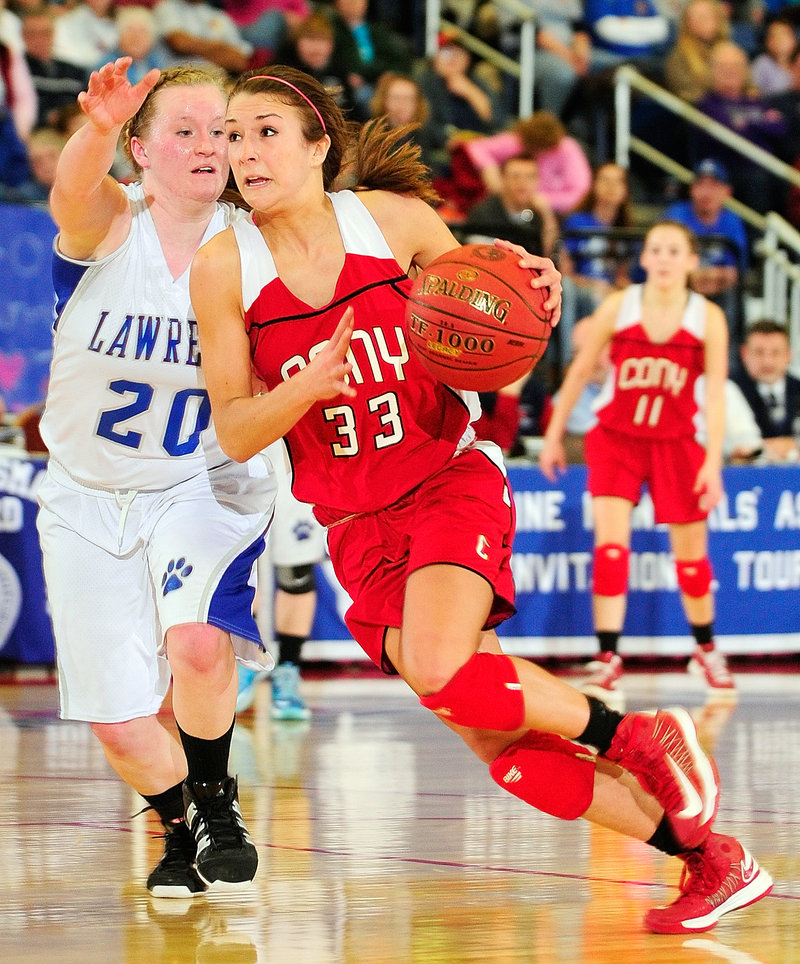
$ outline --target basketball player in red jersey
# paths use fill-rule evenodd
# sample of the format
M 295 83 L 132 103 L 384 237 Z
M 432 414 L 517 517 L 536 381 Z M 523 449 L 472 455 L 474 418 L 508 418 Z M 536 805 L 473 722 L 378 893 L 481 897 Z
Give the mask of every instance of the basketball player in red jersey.
M 497 783 L 537 808 L 569 820 L 581 815 L 703 865 L 741 862 L 745 853 L 737 842 L 709 832 L 719 799 L 716 771 L 699 746 L 690 717 L 682 710 L 622 716 L 525 660 L 504 656 L 493 628 L 514 610 L 510 559 L 514 530 L 513 503 L 497 447 L 474 439 L 475 395 L 454 392 L 425 372 L 405 343 L 405 310 L 411 275 L 458 243 L 433 208 L 427 173 L 414 149 L 374 124 L 362 131 L 346 173 L 355 190 L 333 190 L 349 140 L 345 119 L 326 89 L 302 72 L 273 65 L 267 75 L 244 75 L 231 91 L 226 122 L 230 159 L 238 187 L 252 210 L 251 221 L 200 249 L 192 267 L 191 287 L 217 432 L 228 454 L 242 460 L 283 435 L 291 458 L 294 495 L 315 505 L 315 515 L 328 528 L 329 550 L 338 577 L 354 601 L 346 620 L 356 640 L 383 671 L 402 675 L 419 697 L 485 761 Z M 748 880 L 736 877 L 732 893 L 690 893 L 666 924 L 648 919 L 650 929 L 707 930 L 725 913 L 759 898 L 772 886 L 767 874 L 748 862 Z M 545 307 L 558 320 L 561 281 L 551 262 L 498 240 L 519 255 L 521 266 L 543 271 L 530 284 L 551 288 Z M 264 388 L 254 395 L 252 373 Z
M 653 499 L 656 522 L 668 523 L 683 605 L 697 644 L 689 668 L 704 676 L 713 695 L 735 697 L 735 688 L 723 654 L 713 644 L 712 570 L 707 555 L 707 515 L 722 495 L 721 467 L 724 426 L 724 386 L 727 369 L 727 324 L 722 310 L 687 287 L 687 278 L 699 263 L 694 238 L 683 225 L 662 221 L 647 232 L 641 259 L 648 280 L 608 297 L 598 308 L 588 324 L 589 337 L 570 368 L 556 401 L 540 458 L 541 470 L 553 480 L 556 468 L 566 465 L 562 440 L 568 416 L 603 349 L 610 344 L 612 368 L 595 404 L 598 423 L 586 436 L 586 452 L 595 531 L 593 582 L 594 621 L 601 651 L 583 690 L 609 699 L 622 673 L 622 661 L 616 650 L 625 615 L 632 510 L 646 481 Z

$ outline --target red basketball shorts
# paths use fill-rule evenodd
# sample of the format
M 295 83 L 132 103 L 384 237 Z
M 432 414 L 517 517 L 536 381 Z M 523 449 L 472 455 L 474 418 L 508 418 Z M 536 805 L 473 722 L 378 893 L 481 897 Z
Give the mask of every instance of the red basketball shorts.
M 691 436 L 664 439 L 648 439 L 614 431 L 598 424 L 585 436 L 585 457 L 588 468 L 588 489 L 592 496 L 616 496 L 638 504 L 643 484 L 648 486 L 655 510 L 655 521 L 659 523 L 687 523 L 705 519 L 708 514 L 699 507 L 700 494 L 693 491 L 696 476 L 705 457 L 705 449 Z
M 494 601 L 485 629 L 491 628 L 515 613 L 513 580 L 510 563 L 515 526 L 514 505 L 507 479 L 501 469 L 478 447 L 454 457 L 446 467 L 393 505 L 374 513 L 364 514 L 328 529 L 329 550 L 335 574 L 354 602 L 346 614 L 347 628 L 372 661 L 386 671 L 393 671 L 382 661 L 385 627 L 401 627 L 406 581 L 411 573 L 427 565 L 445 563 L 470 569 L 488 581 L 494 590 Z

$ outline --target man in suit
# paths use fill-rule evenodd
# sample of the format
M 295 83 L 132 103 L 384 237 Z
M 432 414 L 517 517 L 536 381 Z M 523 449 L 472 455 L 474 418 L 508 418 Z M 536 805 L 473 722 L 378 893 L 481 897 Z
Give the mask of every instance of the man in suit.
M 800 455 L 800 379 L 790 374 L 791 351 L 788 334 L 785 327 L 771 320 L 759 320 L 747 328 L 741 351 L 742 368 L 733 375 L 752 410 L 764 441 L 765 454 L 771 461 L 798 461 Z

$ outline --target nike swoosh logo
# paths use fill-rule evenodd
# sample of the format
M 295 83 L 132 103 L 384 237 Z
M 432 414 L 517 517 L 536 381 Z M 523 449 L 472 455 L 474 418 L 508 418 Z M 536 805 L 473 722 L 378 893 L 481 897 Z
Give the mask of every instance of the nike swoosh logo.
M 754 860 L 750 854 L 745 851 L 747 863 L 744 861 L 741 862 L 741 868 L 742 880 L 744 884 L 747 884 L 753 880 L 756 874 L 756 865 Z
M 675 815 L 684 818 L 690 818 L 698 816 L 703 810 L 703 802 L 699 794 L 689 779 L 677 765 L 670 755 L 666 755 L 666 761 L 681 790 L 685 805 L 683 809 Z
M 707 823 L 713 816 L 716 806 L 719 790 L 712 762 L 703 752 L 696 740 L 694 724 L 686 711 L 681 709 L 675 709 L 672 714 L 681 723 L 687 745 L 693 751 L 694 767 L 703 795 L 700 799 L 705 801 L 701 817 L 701 825 Z M 677 766 L 668 754 L 667 759 L 671 766 Z M 693 793 L 697 792 L 692 785 Z

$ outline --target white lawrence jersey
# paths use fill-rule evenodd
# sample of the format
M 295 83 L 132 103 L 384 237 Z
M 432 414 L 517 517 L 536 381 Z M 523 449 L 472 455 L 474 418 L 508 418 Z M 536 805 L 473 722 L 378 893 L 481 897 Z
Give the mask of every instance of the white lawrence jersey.
M 189 298 L 189 268 L 176 280 L 168 268 L 140 183 L 125 187 L 134 212 L 130 232 L 122 246 L 103 260 L 88 262 L 66 258 L 54 248 L 53 274 L 56 296 L 53 354 L 49 388 L 40 431 L 51 455 L 78 481 L 93 488 L 155 490 L 166 488 L 229 461 L 220 448 L 211 421 L 211 410 L 200 367 L 198 333 Z M 219 203 L 204 236 L 203 243 L 228 226 L 239 213 L 231 205 Z

